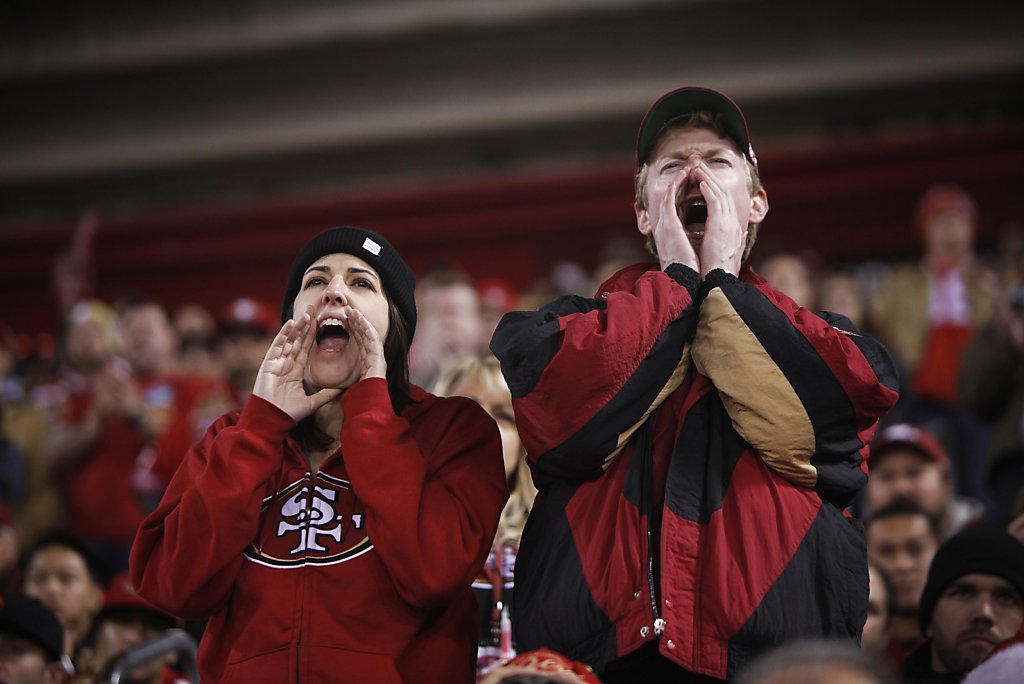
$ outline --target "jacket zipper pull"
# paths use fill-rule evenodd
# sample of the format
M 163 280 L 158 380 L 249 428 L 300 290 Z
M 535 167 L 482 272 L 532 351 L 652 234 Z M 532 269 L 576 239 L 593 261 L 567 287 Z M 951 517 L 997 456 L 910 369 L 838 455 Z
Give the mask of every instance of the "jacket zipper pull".
M 665 631 L 666 621 L 662 618 L 658 618 L 654 620 L 654 630 L 656 635 L 660 635 Z

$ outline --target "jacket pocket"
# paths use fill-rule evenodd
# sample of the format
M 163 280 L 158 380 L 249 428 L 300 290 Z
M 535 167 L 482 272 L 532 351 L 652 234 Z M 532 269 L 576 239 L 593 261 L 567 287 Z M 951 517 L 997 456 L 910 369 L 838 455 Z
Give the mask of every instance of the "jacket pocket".
M 302 682 L 333 684 L 402 684 L 402 679 L 398 671 L 394 657 L 384 654 L 356 651 L 326 646 L 318 646 L 304 645 L 303 659 L 307 659 L 303 671 Z
M 251 684 L 286 684 L 294 680 L 294 655 L 290 647 L 286 646 L 279 649 L 250 656 L 230 662 L 226 666 L 220 684 L 244 683 Z
M 308 682 L 318 684 L 403 684 L 393 658 L 389 655 L 363 652 L 324 646 L 303 645 L 298 649 L 300 662 L 296 662 L 296 653 L 293 647 L 286 647 L 228 663 L 219 684 L 287 684 L 291 682 Z

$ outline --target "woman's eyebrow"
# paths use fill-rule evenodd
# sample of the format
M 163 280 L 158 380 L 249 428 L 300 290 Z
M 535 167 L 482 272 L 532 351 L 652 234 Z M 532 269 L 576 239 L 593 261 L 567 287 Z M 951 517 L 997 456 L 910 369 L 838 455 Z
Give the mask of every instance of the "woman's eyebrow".
M 331 271 L 329 267 L 325 265 L 313 265 L 307 269 L 304 275 L 307 275 L 311 272 L 331 273 Z
M 372 277 L 376 280 L 379 280 L 379 277 L 374 271 L 360 267 L 350 267 L 347 271 L 351 274 L 355 273 L 364 274 L 368 275 Z

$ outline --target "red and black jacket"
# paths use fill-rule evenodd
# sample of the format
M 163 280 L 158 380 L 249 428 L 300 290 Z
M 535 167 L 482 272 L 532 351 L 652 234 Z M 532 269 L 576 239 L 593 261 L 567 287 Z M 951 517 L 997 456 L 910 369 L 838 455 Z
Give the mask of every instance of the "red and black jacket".
M 723 679 L 766 648 L 790 638 L 818 636 L 857 638 L 865 620 L 868 591 L 863 527 L 843 511 L 867 480 L 865 454 L 878 420 L 898 398 L 896 373 L 886 350 L 842 317 L 803 309 L 746 268 L 738 278 L 716 269 L 702 281 L 694 270 L 675 264 L 662 271 L 654 264 L 642 264 L 619 271 L 593 299 L 566 296 L 535 312 L 514 312 L 504 316 L 491 343 L 512 391 L 518 424 L 540 494 L 524 533 L 516 566 L 514 631 L 520 650 L 548 647 L 598 668 L 656 638 L 662 654 L 688 670 Z

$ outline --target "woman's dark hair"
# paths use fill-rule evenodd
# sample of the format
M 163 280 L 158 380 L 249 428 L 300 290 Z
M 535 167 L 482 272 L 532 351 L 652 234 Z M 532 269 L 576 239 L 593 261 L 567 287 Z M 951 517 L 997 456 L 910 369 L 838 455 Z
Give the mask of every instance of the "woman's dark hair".
M 386 374 L 389 392 L 395 414 L 399 415 L 412 402 L 409 375 L 409 350 L 412 340 L 412 333 L 410 325 L 393 301 L 389 298 L 389 331 L 384 341 L 384 353 L 387 366 Z

